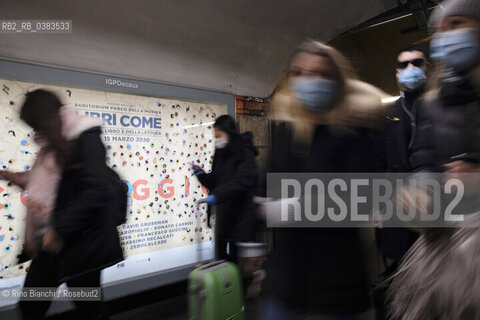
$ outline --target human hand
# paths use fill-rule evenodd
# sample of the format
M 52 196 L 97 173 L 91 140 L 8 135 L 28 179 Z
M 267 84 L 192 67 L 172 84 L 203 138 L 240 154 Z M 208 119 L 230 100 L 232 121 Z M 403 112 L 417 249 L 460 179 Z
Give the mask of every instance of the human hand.
M 55 254 L 59 253 L 65 244 L 63 240 L 57 232 L 53 229 L 51 229 L 43 236 L 42 243 L 42 250 L 50 253 Z
M 14 179 L 16 175 L 16 173 L 5 170 L 0 170 L 0 180 L 6 180 L 10 181 Z
M 452 179 L 457 179 L 461 181 L 463 185 L 464 189 L 465 195 L 477 197 L 480 184 L 480 165 L 472 162 L 459 160 L 444 165 L 445 169 L 445 181 Z
M 446 174 L 447 173 L 471 173 L 475 172 L 476 173 L 480 173 L 480 165 L 475 163 L 470 162 L 461 160 L 457 161 L 455 161 L 444 165 Z
M 194 173 L 194 175 L 200 175 L 205 173 L 205 172 L 201 167 L 197 165 L 192 162 L 191 165 L 192 165 L 192 169 Z
M 7 180 L 14 184 L 19 186 L 23 189 L 26 185 L 27 181 L 27 172 L 12 172 L 4 170 L 0 170 L 0 176 L 3 178 L 0 180 Z
M 268 221 L 273 225 L 282 225 L 291 223 L 295 221 L 295 204 L 298 203 L 299 199 L 297 196 L 292 198 L 288 198 L 273 200 L 270 198 L 266 199 L 269 201 L 261 201 L 258 206 L 257 211 L 257 217 L 262 220 Z M 293 218 L 293 220 L 290 219 Z

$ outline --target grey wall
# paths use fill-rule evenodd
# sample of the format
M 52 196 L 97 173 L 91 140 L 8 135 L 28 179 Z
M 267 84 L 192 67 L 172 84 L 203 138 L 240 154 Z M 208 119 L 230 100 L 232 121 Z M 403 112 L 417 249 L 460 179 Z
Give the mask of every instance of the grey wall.
M 73 34 L 0 34 L 0 57 L 18 59 L 54 65 L 190 86 L 249 96 L 268 96 L 271 92 L 282 73 L 293 47 L 307 36 L 327 40 L 376 15 L 397 5 L 397 0 L 299 0 L 295 1 L 223 0 L 145 0 L 141 1 L 123 0 L 85 0 L 81 1 L 49 0 L 2 0 L 0 19 L 73 19 Z

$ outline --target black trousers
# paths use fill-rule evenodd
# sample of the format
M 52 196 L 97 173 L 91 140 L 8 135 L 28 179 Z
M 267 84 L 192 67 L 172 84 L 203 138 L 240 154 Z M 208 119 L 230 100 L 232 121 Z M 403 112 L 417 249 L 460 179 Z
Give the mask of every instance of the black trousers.
M 218 259 L 224 259 L 231 262 L 236 263 L 238 263 L 237 249 L 236 242 L 222 237 L 216 237 L 215 240 L 215 258 Z
M 56 256 L 49 254 L 43 253 L 35 259 L 33 259 L 26 277 L 24 288 L 45 287 L 58 287 L 61 283 L 58 282 L 58 261 Z M 74 301 L 77 309 L 75 314 L 78 319 L 108 319 L 108 317 L 103 301 Z M 19 305 L 24 320 L 37 319 L 43 319 L 52 301 L 30 301 L 20 300 Z M 77 287 L 100 287 L 100 270 L 82 275 L 71 279 L 66 282 L 67 286 L 72 288 Z

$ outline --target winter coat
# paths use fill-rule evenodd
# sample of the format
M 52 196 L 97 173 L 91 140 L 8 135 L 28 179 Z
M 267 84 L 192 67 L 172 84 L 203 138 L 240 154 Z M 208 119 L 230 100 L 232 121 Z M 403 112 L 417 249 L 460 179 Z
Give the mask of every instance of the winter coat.
M 386 143 L 386 172 L 410 172 L 411 168 L 409 163 L 411 149 L 416 132 L 416 111 L 418 107 L 419 92 L 411 93 L 407 92 L 404 97 L 399 98 L 388 113 L 387 120 L 387 125 L 385 133 Z
M 378 138 L 375 134 L 385 116 L 385 108 L 380 101 L 386 95 L 377 88 L 357 80 L 346 80 L 344 95 L 334 108 L 327 113 L 311 111 L 301 106 L 286 84 L 281 85 L 272 99 L 272 108 L 269 115 L 271 122 L 271 135 L 270 166 L 267 172 L 314 172 L 319 173 L 376 172 L 382 164 L 379 154 Z M 287 305 L 320 313 L 353 313 L 365 311 L 369 305 L 369 286 L 366 269 L 366 253 L 361 241 L 360 230 L 355 228 L 274 228 L 273 253 L 268 261 L 264 288 L 266 293 L 274 295 Z
M 410 156 L 411 150 L 416 133 L 416 113 L 421 92 L 404 92 L 402 97 L 398 99 L 389 112 L 387 118 L 387 125 L 385 131 L 385 172 L 404 173 L 411 171 L 410 160 Z M 377 239 L 384 256 L 390 258 L 399 263 L 403 256 L 418 238 L 418 234 L 405 228 L 384 228 L 377 230 Z
M 393 318 L 412 319 L 478 319 L 480 314 L 479 305 L 479 294 L 480 290 L 477 279 L 480 265 L 479 253 L 480 249 L 479 214 L 466 215 L 466 228 L 428 228 L 406 255 L 394 278 L 390 289 L 391 311 Z M 417 115 L 417 132 L 412 151 L 411 162 L 417 178 L 428 176 L 428 172 L 445 172 L 444 165 L 455 160 L 455 156 L 467 154 L 467 161 L 480 163 L 480 128 L 479 95 L 465 76 L 457 76 L 441 83 L 440 89 L 428 93 L 419 107 Z
M 217 200 L 216 211 L 216 235 L 218 239 L 247 242 L 256 240 L 257 228 L 257 221 L 255 213 L 255 206 L 253 202 L 253 197 L 256 191 L 257 179 L 257 167 L 255 161 L 255 157 L 258 153 L 252 142 L 252 135 L 248 132 L 233 138 L 224 149 L 216 149 L 212 165 L 212 171 L 206 174 L 202 174 L 197 176 L 201 184 L 208 189 L 210 195 L 215 195 Z
M 414 171 L 423 171 L 444 172 L 444 165 L 453 161 L 452 157 L 465 153 L 469 154 L 473 161 L 480 162 L 480 117 L 478 96 L 476 97 L 474 93 L 466 94 L 450 95 L 443 94 L 439 91 L 435 91 L 430 93 L 426 96 L 422 105 L 418 110 L 417 117 L 417 132 L 412 151 L 411 162 Z
M 276 228 L 274 232 L 273 254 L 268 262 L 265 289 L 290 305 L 324 313 L 337 313 L 360 312 L 369 306 L 369 288 L 366 269 L 365 251 L 362 245 L 359 230 L 354 228 Z M 272 136 L 270 172 L 317 172 L 322 173 L 375 172 L 375 142 L 371 130 L 365 128 L 357 129 L 355 133 L 339 133 L 331 130 L 329 126 L 319 125 L 315 128 L 311 146 L 304 154 L 295 152 L 291 125 L 287 122 L 272 123 Z
M 112 192 L 110 176 L 105 160 L 106 154 L 100 135 L 100 127 L 93 127 L 82 132 L 76 139 L 71 142 L 72 157 L 70 162 L 64 170 L 60 183 L 53 220 L 53 228 L 65 242 L 65 246 L 58 255 L 59 263 L 59 272 L 58 276 L 60 283 L 72 277 L 91 271 L 99 270 L 110 266 L 123 260 L 123 253 L 121 248 L 116 224 L 112 221 L 116 214 L 111 212 L 109 204 Z

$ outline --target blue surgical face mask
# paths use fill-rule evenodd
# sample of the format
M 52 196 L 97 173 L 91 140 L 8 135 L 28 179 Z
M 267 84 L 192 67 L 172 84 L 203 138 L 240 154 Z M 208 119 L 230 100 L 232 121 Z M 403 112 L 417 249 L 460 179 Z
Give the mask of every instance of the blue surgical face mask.
M 435 34 L 431 42 L 431 58 L 442 61 L 456 72 L 461 72 L 469 70 L 477 64 L 479 60 L 480 52 L 479 44 L 477 42 L 478 32 L 478 28 L 464 28 Z
M 301 76 L 290 79 L 290 87 L 295 96 L 302 104 L 306 108 L 316 111 L 327 111 L 331 109 L 338 98 L 339 93 L 338 84 L 334 81 L 311 77 Z
M 407 68 L 401 71 L 398 76 L 398 82 L 409 89 L 413 90 L 417 89 L 423 85 L 425 85 L 424 84 L 426 80 L 426 75 L 423 69 L 422 69 L 418 67 L 407 67 Z

